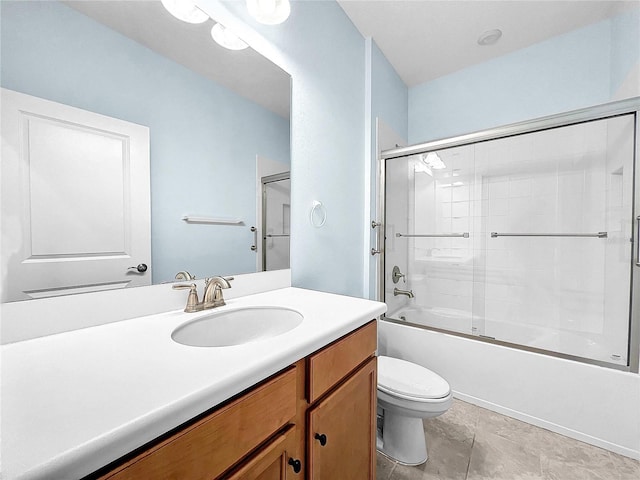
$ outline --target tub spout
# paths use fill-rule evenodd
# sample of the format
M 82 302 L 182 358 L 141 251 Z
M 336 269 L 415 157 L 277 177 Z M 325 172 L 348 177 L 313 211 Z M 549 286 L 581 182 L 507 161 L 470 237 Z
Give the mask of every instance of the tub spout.
M 403 290 L 396 288 L 395 287 L 393 292 L 394 296 L 403 295 L 405 295 L 410 298 L 414 298 L 414 294 L 413 294 L 412 290 Z

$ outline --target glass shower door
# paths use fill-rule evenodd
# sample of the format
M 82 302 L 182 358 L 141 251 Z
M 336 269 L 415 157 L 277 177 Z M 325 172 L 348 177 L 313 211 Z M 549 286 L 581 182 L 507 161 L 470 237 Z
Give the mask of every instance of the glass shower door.
M 287 173 L 262 178 L 263 192 L 263 217 L 262 226 L 263 230 L 262 241 L 262 270 L 266 271 L 290 268 L 290 200 L 291 184 L 288 171 Z
M 388 306 L 387 317 L 428 328 L 484 337 L 492 341 L 607 364 L 630 365 L 631 295 L 634 182 L 635 114 L 625 114 L 444 148 L 387 159 L 384 164 L 385 241 L 384 246 L 384 299 Z
M 473 306 L 474 264 L 472 226 L 475 206 L 474 191 L 474 148 L 465 146 L 427 153 L 387 162 L 385 177 L 385 219 L 385 297 L 391 317 L 435 328 L 473 334 Z M 393 272 L 396 267 L 398 272 L 394 277 Z
M 631 267 L 631 229 L 633 189 L 633 147 L 634 117 L 629 115 L 573 125 L 477 144 L 476 149 L 478 164 L 476 183 L 482 191 L 481 231 L 486 241 L 485 260 L 480 275 L 485 275 L 484 294 L 476 303 L 485 313 L 484 335 L 503 341 L 570 355 L 627 365 Z

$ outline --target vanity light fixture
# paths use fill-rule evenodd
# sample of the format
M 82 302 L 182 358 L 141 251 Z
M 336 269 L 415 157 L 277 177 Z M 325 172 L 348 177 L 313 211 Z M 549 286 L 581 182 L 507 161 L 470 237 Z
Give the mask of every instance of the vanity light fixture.
M 246 5 L 250 15 L 256 19 L 259 23 L 267 25 L 275 25 L 283 23 L 290 16 L 291 6 L 289 0 L 246 0 Z
M 429 167 L 434 170 L 444 169 L 447 167 L 442 160 L 436 152 L 430 152 L 427 154 L 422 156 L 422 161 Z
M 212 28 L 211 35 L 215 42 L 225 48 L 232 50 L 242 50 L 248 48 L 248 44 L 242 40 L 227 28 L 220 23 L 216 23 Z
M 196 24 L 205 23 L 210 17 L 203 11 L 197 7 L 194 0 L 160 0 L 165 9 L 172 15 L 180 20 L 189 23 Z
M 502 35 L 502 31 L 499 29 L 492 29 L 494 30 L 489 30 L 482 33 L 479 37 L 477 41 L 478 45 L 485 46 L 492 45 L 498 42 Z

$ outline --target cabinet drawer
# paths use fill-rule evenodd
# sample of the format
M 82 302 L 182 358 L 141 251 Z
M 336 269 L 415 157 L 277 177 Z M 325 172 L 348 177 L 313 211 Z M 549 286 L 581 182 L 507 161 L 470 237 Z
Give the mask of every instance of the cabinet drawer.
M 210 480 L 218 476 L 288 423 L 296 414 L 296 368 L 293 367 L 174 435 L 101 478 L 115 480 L 151 479 Z
M 308 403 L 313 403 L 333 386 L 368 358 L 374 354 L 377 347 L 377 324 L 375 320 L 309 357 L 308 370 Z

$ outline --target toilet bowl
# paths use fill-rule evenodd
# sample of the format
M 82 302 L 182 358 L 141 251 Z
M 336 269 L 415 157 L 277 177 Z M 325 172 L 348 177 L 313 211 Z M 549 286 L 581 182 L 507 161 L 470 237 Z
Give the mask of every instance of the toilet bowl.
M 422 419 L 439 416 L 451 408 L 452 396 L 449 384 L 437 374 L 419 365 L 400 359 L 383 356 L 378 356 L 378 414 L 382 419 L 378 426 L 377 448 L 381 453 L 398 462 L 407 465 L 419 465 L 427 461 L 428 455 Z

